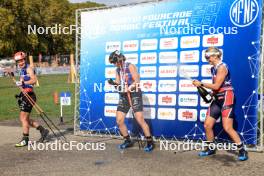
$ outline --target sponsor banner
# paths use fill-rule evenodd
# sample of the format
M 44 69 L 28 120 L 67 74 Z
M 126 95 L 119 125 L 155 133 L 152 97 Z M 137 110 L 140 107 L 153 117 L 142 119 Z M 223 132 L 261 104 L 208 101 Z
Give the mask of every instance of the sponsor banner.
M 38 75 L 42 75 L 55 74 L 68 74 L 70 71 L 70 66 L 63 66 L 61 67 L 36 67 L 35 70 Z
M 114 67 L 106 67 L 105 70 L 105 78 L 115 78 L 116 76 L 116 68 Z
M 209 47 L 214 46 L 218 47 L 223 46 L 224 40 L 224 36 L 221 32 L 220 34 L 206 35 L 203 36 L 203 47 Z
M 201 97 L 200 99 L 200 106 L 203 107 L 209 107 L 210 103 L 205 103 L 203 99 Z
M 158 89 L 159 92 L 175 92 L 177 89 L 177 81 L 175 80 L 159 80 Z
M 204 122 L 206 118 L 207 110 L 208 109 L 204 109 L 200 110 L 200 115 L 199 115 L 201 123 L 202 122 Z
M 211 70 L 212 65 L 202 65 L 201 71 L 202 77 L 212 77 Z
M 178 105 L 181 106 L 189 106 L 196 107 L 198 104 L 198 95 L 194 94 L 179 94 L 178 99 Z
M 184 76 L 193 77 L 198 77 L 199 75 L 199 66 L 197 65 L 182 65 L 181 67 L 180 65 L 179 71 L 180 77 L 186 77 Z
M 179 109 L 178 112 L 178 119 L 179 121 L 183 121 L 196 122 L 197 120 L 197 110 L 195 109 Z
M 158 40 L 156 39 L 145 39 L 141 40 L 141 42 L 140 46 L 141 50 L 144 50 L 142 51 L 147 50 L 157 50 L 158 44 Z
M 109 66 L 112 65 L 109 61 L 109 55 L 105 55 L 105 65 Z
M 132 40 L 128 41 L 124 41 L 123 44 L 123 51 L 125 52 L 134 51 L 138 51 L 139 45 L 139 41 L 137 40 Z
M 158 75 L 157 74 L 156 66 L 143 66 L 145 67 L 140 67 L 140 77 L 145 78 L 149 77 L 150 78 L 154 78 Z
M 177 49 L 178 47 L 178 38 L 176 37 L 172 37 L 174 38 L 161 38 L 160 41 L 160 49 Z
M 165 120 L 175 120 L 176 116 L 176 112 L 175 108 L 158 108 L 158 119 Z
M 191 80 L 186 80 L 187 79 L 183 80 L 180 80 L 179 83 L 179 91 L 182 92 L 197 92 L 197 88 L 193 85 Z
M 204 79 L 200 81 L 204 83 L 208 83 L 212 84 L 212 79 Z M 212 90 L 204 87 L 207 91 L 211 92 Z
M 142 98 L 143 96 L 143 105 L 156 105 L 156 94 L 143 94 Z
M 109 84 L 107 79 L 106 81 L 105 79 L 105 87 L 104 88 L 105 92 L 110 92 L 114 90 L 115 90 L 112 85 Z M 99 84 L 98 87 L 100 86 Z
M 143 92 L 156 92 L 156 80 L 141 80 L 140 83 L 140 87 Z
M 133 118 L 132 110 L 130 109 L 126 116 L 126 118 Z
M 181 44 L 181 48 L 196 48 L 200 47 L 200 36 L 183 36 L 185 37 L 181 37 L 181 41 L 180 42 Z
M 129 54 L 124 54 L 126 58 L 126 62 L 128 62 L 136 65 L 137 63 L 138 65 L 138 54 L 136 53 L 133 53 Z
M 110 42 L 106 42 L 106 45 L 105 50 L 107 53 L 112 52 L 116 50 L 119 50 L 120 52 L 121 48 L 121 42 L 119 41 L 108 41 Z
M 117 107 L 115 106 L 105 106 L 104 109 L 104 116 L 111 117 L 116 117 L 116 111 Z
M 202 51 L 202 62 L 208 62 L 205 57 L 205 53 L 206 49 Z M 223 49 L 220 49 L 220 50 L 222 53 L 222 58 L 225 58 L 223 56 L 224 52 L 223 54 Z
M 155 119 L 156 115 L 156 109 L 151 107 L 144 107 L 144 109 L 143 113 L 144 119 Z
M 118 104 L 119 100 L 119 94 L 117 93 L 105 93 L 105 103 L 108 104 Z
M 154 53 L 142 53 L 140 56 L 140 63 L 143 64 L 156 64 L 157 62 L 157 53 L 153 52 Z
M 159 69 L 159 77 L 177 77 L 177 66 L 160 66 Z
M 180 54 L 180 62 L 183 63 L 198 63 L 199 61 L 199 50 L 193 50 L 189 51 L 181 51 Z
M 169 106 L 175 106 L 176 104 L 176 94 L 159 94 L 158 97 L 158 105 Z
M 163 63 L 167 64 L 172 63 L 177 63 L 178 53 L 176 52 L 160 52 L 159 55 L 159 63 Z

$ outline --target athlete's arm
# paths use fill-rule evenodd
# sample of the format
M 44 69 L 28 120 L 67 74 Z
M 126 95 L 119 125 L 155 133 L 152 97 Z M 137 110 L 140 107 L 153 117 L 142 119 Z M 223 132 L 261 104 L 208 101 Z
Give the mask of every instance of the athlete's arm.
M 131 64 L 130 63 L 129 68 L 130 72 L 132 76 L 133 82 L 130 86 L 129 90 L 130 89 L 131 90 L 137 86 L 140 82 L 140 77 L 137 71 L 137 69 L 135 65 Z
M 226 76 L 228 72 L 225 66 L 223 65 L 222 65 L 218 68 L 216 77 L 215 82 L 216 83 L 210 84 L 212 83 L 201 83 L 200 81 L 194 80 L 193 83 L 196 87 L 197 85 L 197 87 L 202 85 L 203 84 L 204 87 L 210 89 L 214 90 L 218 90 L 221 86 L 223 83 Z
M 26 84 L 31 84 L 32 85 L 36 83 L 37 82 L 37 78 L 34 72 L 32 67 L 28 67 L 27 70 L 28 75 L 29 73 L 30 80 L 26 81 L 23 82 Z

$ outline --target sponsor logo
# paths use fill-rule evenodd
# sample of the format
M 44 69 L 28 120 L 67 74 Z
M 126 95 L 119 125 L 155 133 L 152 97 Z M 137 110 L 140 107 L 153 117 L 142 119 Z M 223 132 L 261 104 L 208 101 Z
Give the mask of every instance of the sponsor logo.
M 144 113 L 143 111 L 144 119 L 155 119 L 156 113 L 156 109 L 154 108 L 148 107 L 144 107 Z
M 118 104 L 119 98 L 119 94 L 115 93 L 105 93 L 105 103 L 108 104 Z
M 191 80 L 180 80 L 179 83 L 179 91 L 184 92 L 197 92 L 197 88 L 193 85 Z
M 190 51 L 181 51 L 180 56 L 180 62 L 182 63 L 186 63 L 199 62 L 199 50 L 194 50 Z
M 135 53 L 131 54 L 124 54 L 126 58 L 126 62 L 129 62 L 133 64 L 138 64 L 138 54 L 133 54 Z
M 159 105 L 170 106 L 175 106 L 176 104 L 176 95 L 174 94 L 159 94 L 158 99 L 158 103 Z
M 203 47 L 218 46 L 223 46 L 224 39 L 224 35 L 222 34 L 214 34 L 212 35 L 204 35 L 203 38 Z
M 113 65 L 109 63 L 109 55 L 105 55 L 105 65 Z
M 180 77 L 187 77 L 185 76 L 194 77 L 198 77 L 199 75 L 199 66 L 197 65 L 182 65 L 184 66 L 180 66 L 179 71 Z
M 140 63 L 143 64 L 156 64 L 157 62 L 157 53 L 142 53 L 140 56 Z
M 200 36 L 184 36 L 186 37 L 181 37 L 181 48 L 196 48 L 200 46 Z
M 156 92 L 156 80 L 141 80 L 140 82 L 140 86 L 143 92 Z
M 129 41 L 124 41 L 123 46 L 123 51 L 137 51 L 139 46 L 139 44 L 138 40 L 133 40 Z
M 142 50 L 157 50 L 157 48 L 158 40 L 156 39 L 145 39 L 141 40 L 141 47 L 140 45 L 141 49 Z
M 195 109 L 179 109 L 178 112 L 178 119 L 181 121 L 193 121 L 191 122 L 197 121 L 197 110 Z
M 178 46 L 178 38 L 176 37 L 172 38 L 161 38 L 160 41 L 160 49 L 176 49 Z
M 159 55 L 159 63 L 167 63 L 165 64 L 172 63 L 177 63 L 177 57 L 178 59 L 177 54 L 177 52 L 160 52 Z
M 230 14 L 229 12 L 231 22 L 235 25 L 239 27 L 245 27 L 250 25 L 257 19 L 259 11 L 259 6 L 257 1 L 255 0 L 236 0 L 232 5 L 230 9 Z
M 177 75 L 177 66 L 160 66 L 159 69 L 159 77 L 176 77 Z
M 213 66 L 209 65 L 202 65 L 202 76 L 205 77 L 211 77 L 212 76 L 211 71 L 211 67 Z
M 105 68 L 105 77 L 108 78 L 115 78 L 116 74 L 116 68 L 114 67 L 109 67 Z
M 117 41 L 112 41 L 114 42 L 106 42 L 106 49 L 105 47 L 106 52 L 112 52 L 116 50 L 120 50 L 121 48 L 121 42 Z
M 165 120 L 175 120 L 176 116 L 176 110 L 173 108 L 159 108 L 158 111 L 158 119 Z
M 143 94 L 143 105 L 156 105 L 156 95 L 154 94 Z M 145 109 L 144 110 L 145 112 Z
M 150 78 L 156 77 L 157 73 L 156 68 L 156 66 L 146 66 L 144 67 L 140 67 L 140 77 L 144 78 L 147 77 L 152 77 Z
M 178 97 L 178 102 L 179 106 L 195 106 L 195 108 L 198 104 L 198 95 L 194 94 L 180 94 Z
M 109 117 L 116 117 L 116 106 L 105 106 L 104 109 L 104 116 Z
M 158 91 L 161 92 L 175 92 L 177 89 L 177 84 L 176 80 L 159 80 Z
M 203 122 L 204 122 L 206 118 L 207 110 L 206 109 L 202 109 L 201 111 L 200 109 L 200 121 Z

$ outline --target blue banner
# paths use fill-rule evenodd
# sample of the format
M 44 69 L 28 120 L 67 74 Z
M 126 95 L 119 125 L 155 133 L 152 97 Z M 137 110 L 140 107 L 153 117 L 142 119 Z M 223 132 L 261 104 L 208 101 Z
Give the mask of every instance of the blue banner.
M 205 139 L 203 123 L 205 119 L 208 105 L 203 102 L 190 80 L 185 79 L 186 75 L 204 82 L 211 82 L 210 66 L 204 58 L 204 51 L 211 46 L 219 47 L 223 52 L 223 61 L 229 66 L 233 86 L 236 97 L 235 114 L 235 127 L 246 144 L 257 144 L 257 117 L 259 60 L 260 44 L 262 1 L 258 0 L 226 0 L 190 1 L 170 1 L 137 5 L 133 6 L 83 12 L 81 14 L 81 29 L 80 98 L 80 130 L 94 130 L 100 132 L 119 134 L 115 116 L 119 95 L 111 89 L 106 80 L 110 78 L 115 78 L 116 68 L 108 62 L 109 54 L 116 50 L 122 50 L 128 61 L 136 65 L 141 79 L 141 87 L 143 91 L 144 117 L 150 126 L 153 135 L 158 136 L 195 139 Z M 130 112 L 125 120 L 131 133 L 138 133 L 138 127 Z M 228 140 L 219 119 L 216 125 L 215 134 L 218 139 Z

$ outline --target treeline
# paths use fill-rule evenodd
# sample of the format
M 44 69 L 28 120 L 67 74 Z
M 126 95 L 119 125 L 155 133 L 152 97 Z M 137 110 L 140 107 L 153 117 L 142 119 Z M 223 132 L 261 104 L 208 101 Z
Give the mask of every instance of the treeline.
M 12 56 L 15 51 L 23 50 L 29 54 L 36 55 L 39 53 L 46 55 L 63 54 L 74 52 L 75 40 L 75 31 L 71 34 L 53 34 L 50 32 L 41 34 L 32 32 L 28 33 L 29 26 L 39 28 L 41 33 L 44 29 L 55 26 L 68 27 L 75 24 L 75 10 L 81 8 L 85 8 L 101 6 L 103 5 L 91 2 L 81 3 L 71 3 L 67 0 L 0 0 L 0 58 L 3 57 Z

